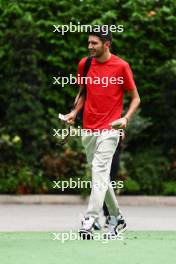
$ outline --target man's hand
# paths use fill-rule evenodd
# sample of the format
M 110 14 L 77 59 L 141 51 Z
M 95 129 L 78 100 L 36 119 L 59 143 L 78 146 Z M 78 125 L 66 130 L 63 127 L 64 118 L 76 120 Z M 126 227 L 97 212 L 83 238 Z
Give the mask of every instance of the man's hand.
M 129 120 L 125 117 L 118 119 L 109 124 L 111 126 L 113 127 L 111 128 L 118 129 L 124 129 L 126 126 L 128 121 Z
M 69 113 L 70 114 L 65 115 L 66 122 L 69 124 L 73 125 L 75 122 L 76 117 L 77 115 L 76 110 L 75 112 L 74 110 Z

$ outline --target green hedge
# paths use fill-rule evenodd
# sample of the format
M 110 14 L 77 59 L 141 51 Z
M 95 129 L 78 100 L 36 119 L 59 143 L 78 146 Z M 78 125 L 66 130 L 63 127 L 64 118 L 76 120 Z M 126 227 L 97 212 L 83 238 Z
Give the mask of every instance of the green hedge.
M 86 163 L 85 155 L 80 143 L 80 139 L 75 138 L 65 147 L 60 148 L 56 146 L 57 141 L 53 136 L 53 128 L 58 128 L 57 113 L 67 113 L 71 106 L 78 87 L 68 85 L 64 87 L 53 85 L 53 76 L 66 76 L 76 73 L 77 64 L 82 57 L 87 55 L 87 33 L 68 33 L 63 36 L 53 32 L 53 24 L 67 24 L 71 21 L 76 24 L 105 24 L 124 25 L 124 32 L 115 34 L 112 46 L 112 52 L 127 60 L 131 64 L 142 101 L 141 109 L 134 120 L 129 126 L 121 162 L 121 168 L 119 176 L 126 181 L 125 193 L 166 194 L 176 194 L 175 185 L 176 178 L 175 167 L 176 141 L 175 136 L 176 132 L 175 119 L 176 121 L 175 102 L 176 95 L 175 86 L 176 69 L 175 48 L 175 38 L 174 34 L 176 21 L 174 14 L 176 3 L 170 0 L 158 1 L 122 0 L 114 1 L 96 0 L 79 1 L 35 0 L 8 1 L 0 0 L 0 99 L 1 103 L 0 124 L 0 193 L 53 193 L 52 180 L 85 177 L 90 177 Z M 88 190 L 77 190 L 74 192 L 86 194 Z M 127 106 L 128 99 L 124 105 Z

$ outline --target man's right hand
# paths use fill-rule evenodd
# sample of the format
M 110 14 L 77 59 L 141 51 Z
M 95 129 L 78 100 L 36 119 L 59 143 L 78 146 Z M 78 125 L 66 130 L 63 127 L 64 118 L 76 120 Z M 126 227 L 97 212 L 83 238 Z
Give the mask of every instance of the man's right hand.
M 75 123 L 76 115 L 77 117 L 77 112 L 74 110 L 69 113 L 70 114 L 65 115 L 66 122 L 69 124 L 73 125 Z

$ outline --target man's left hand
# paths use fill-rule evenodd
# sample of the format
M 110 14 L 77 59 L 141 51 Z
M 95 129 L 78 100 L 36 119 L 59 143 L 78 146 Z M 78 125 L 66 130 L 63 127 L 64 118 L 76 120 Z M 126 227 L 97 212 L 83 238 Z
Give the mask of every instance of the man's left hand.
M 118 129 L 122 129 L 126 128 L 127 122 L 127 118 L 123 117 L 123 118 L 118 119 L 114 121 L 111 123 L 108 124 L 111 126 L 113 127 L 111 128 Z

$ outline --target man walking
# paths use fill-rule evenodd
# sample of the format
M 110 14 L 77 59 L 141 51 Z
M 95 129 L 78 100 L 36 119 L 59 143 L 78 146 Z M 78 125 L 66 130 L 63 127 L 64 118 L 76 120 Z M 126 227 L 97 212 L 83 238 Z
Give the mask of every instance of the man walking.
M 93 227 L 99 216 L 101 209 L 102 211 L 104 200 L 108 209 L 110 215 L 109 224 L 109 237 L 115 237 L 126 228 L 126 223 L 121 214 L 115 194 L 110 182 L 110 174 L 112 159 L 119 141 L 119 129 L 124 129 L 132 116 L 140 104 L 140 100 L 130 67 L 128 63 L 110 52 L 110 47 L 112 40 L 112 35 L 110 31 L 105 33 L 101 27 L 98 33 L 96 29 L 89 33 L 88 43 L 88 47 L 90 54 L 93 58 L 87 76 L 89 80 L 86 85 L 86 97 L 82 92 L 85 88 L 83 84 L 79 83 L 80 88 L 75 109 L 65 117 L 70 124 L 74 123 L 76 116 L 84 105 L 83 122 L 83 128 L 93 132 L 91 134 L 86 134 L 82 136 L 82 143 L 85 149 L 88 162 L 91 167 L 92 175 L 92 187 L 88 207 L 80 229 L 80 234 L 83 238 L 91 239 Z M 127 112 L 122 118 L 123 104 L 123 97 L 126 90 L 131 95 L 131 101 Z M 84 58 L 79 62 L 77 76 L 83 77 L 84 66 L 87 58 Z M 102 133 L 98 135 L 93 133 L 98 130 Z M 113 127 L 117 130 L 112 130 Z M 104 132 L 106 130 L 109 132 Z

